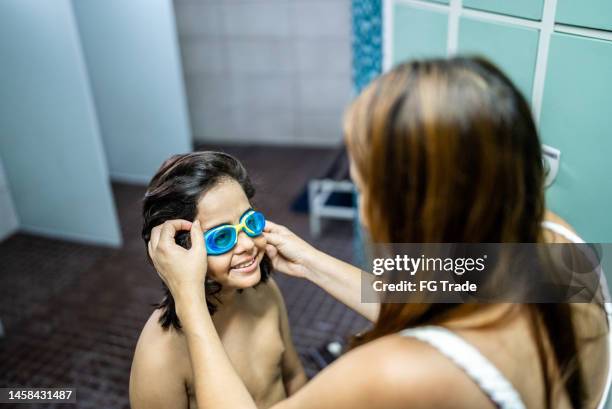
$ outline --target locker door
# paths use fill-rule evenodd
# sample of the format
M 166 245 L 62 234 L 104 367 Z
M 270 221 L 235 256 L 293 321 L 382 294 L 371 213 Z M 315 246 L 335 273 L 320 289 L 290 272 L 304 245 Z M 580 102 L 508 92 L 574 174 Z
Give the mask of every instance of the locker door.
M 607 30 L 612 30 L 612 1 L 608 0 L 558 0 L 557 6 L 556 21 L 561 23 L 591 28 L 595 28 Z
M 561 150 L 561 157 L 559 173 L 555 182 L 547 191 L 548 206 L 570 222 L 587 241 L 602 242 L 612 242 L 612 184 L 611 180 L 612 146 L 612 82 L 609 77 L 612 72 L 612 42 L 558 33 L 554 33 L 551 42 L 541 119 L 541 134 L 544 142 Z
M 421 8 L 406 4 L 397 3 L 394 7 L 393 18 L 393 64 L 409 59 L 416 58 L 438 57 L 447 55 L 447 35 L 448 13 L 444 11 L 432 10 Z
M 462 17 L 460 21 L 459 44 L 459 52 L 470 54 L 474 53 L 482 55 L 488 58 L 502 69 L 513 81 L 523 93 L 527 100 L 531 100 L 537 54 L 539 34 L 539 30 L 517 26 L 513 26 L 497 22 L 486 21 L 468 17 Z
M 544 0 L 471 0 L 463 0 L 463 6 L 467 8 L 471 8 L 519 17 L 522 17 L 535 20 L 540 20 L 542 16 Z

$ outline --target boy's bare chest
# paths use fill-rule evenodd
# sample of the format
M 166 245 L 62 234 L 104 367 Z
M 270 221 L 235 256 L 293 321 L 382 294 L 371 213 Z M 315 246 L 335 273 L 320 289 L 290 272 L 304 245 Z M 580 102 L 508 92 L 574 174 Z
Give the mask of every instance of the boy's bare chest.
M 257 317 L 242 317 L 220 322 L 217 327 L 218 332 L 227 354 L 236 371 L 255 400 L 260 408 L 267 407 L 283 398 L 285 394 L 281 366 L 285 346 L 280 331 L 278 313 L 267 313 Z M 193 375 L 190 370 L 191 375 L 187 381 L 190 394 L 192 396 Z M 194 397 L 190 396 L 190 403 L 194 404 Z
M 273 316 L 268 316 L 255 321 L 239 323 L 226 327 L 220 335 L 226 351 L 235 369 L 252 392 L 261 391 L 269 387 L 271 380 L 276 380 L 281 374 L 282 357 L 285 347 L 280 332 L 278 320 Z

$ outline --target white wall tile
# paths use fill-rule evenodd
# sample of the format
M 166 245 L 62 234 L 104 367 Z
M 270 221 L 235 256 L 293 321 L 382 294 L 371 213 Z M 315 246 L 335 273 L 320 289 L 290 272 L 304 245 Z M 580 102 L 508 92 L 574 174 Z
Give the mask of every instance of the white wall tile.
M 291 19 L 295 35 L 302 38 L 319 38 L 323 37 L 350 38 L 351 28 L 350 3 L 348 0 L 338 1 L 318 0 L 320 1 L 309 1 L 300 0 L 291 2 Z
M 303 112 L 298 116 L 297 125 L 297 139 L 305 144 L 315 144 L 318 142 L 325 145 L 342 144 L 342 112 L 330 113 L 311 113 Z
M 340 117 L 351 97 L 350 0 L 174 0 L 179 27 L 193 132 L 197 141 L 282 144 L 337 145 L 341 138 Z
M 197 142 L 205 142 L 211 140 L 219 140 L 225 138 L 231 139 L 233 136 L 234 128 L 233 109 L 214 107 L 208 108 L 200 107 L 190 111 L 194 137 Z
M 233 85 L 233 93 L 231 102 L 232 106 L 251 112 L 269 112 L 288 111 L 292 110 L 296 103 L 295 88 L 292 76 L 284 75 L 265 76 L 251 75 L 235 75 L 232 77 Z
M 248 73 L 271 74 L 279 73 L 284 74 L 292 72 L 294 68 L 295 52 L 293 43 L 288 39 L 263 39 L 258 37 L 250 39 L 237 39 L 231 38 L 227 40 L 226 44 L 228 56 L 228 67 L 230 72 L 235 73 Z
M 223 7 L 223 22 L 225 30 L 225 34 L 229 36 L 265 36 L 286 37 L 290 34 L 289 15 L 289 3 L 285 0 L 271 0 L 252 3 L 225 3 Z
M 225 108 L 230 108 L 232 104 L 234 82 L 228 74 L 199 74 L 197 75 L 186 76 L 186 88 L 188 99 L 189 106 L 195 105 L 198 109 Z
M 300 104 L 300 110 L 303 112 L 336 112 L 343 109 L 350 102 L 351 96 L 351 82 L 350 77 L 345 75 L 333 76 L 310 76 L 302 75 L 299 80 L 299 87 L 298 91 Z
M 195 37 L 197 38 L 185 39 L 181 45 L 181 52 L 183 65 L 183 69 L 186 75 L 190 75 L 200 73 L 204 73 L 221 74 L 227 71 L 226 67 L 225 48 L 221 41 Z
M 180 36 L 190 37 L 193 36 L 220 36 L 223 34 L 222 15 L 222 6 L 218 4 L 190 2 L 176 5 L 175 12 L 177 23 L 177 28 Z
M 251 143 L 286 143 L 294 139 L 295 131 L 295 119 L 294 112 L 290 110 L 276 112 L 258 113 L 248 110 L 235 109 L 234 114 L 234 134 L 238 140 Z
M 338 40 L 332 39 L 322 41 L 314 39 L 300 39 L 295 42 L 295 51 L 297 62 L 297 69 L 300 74 L 306 74 L 310 75 L 322 73 L 323 74 L 337 74 L 351 76 L 351 47 L 349 42 L 343 39 Z

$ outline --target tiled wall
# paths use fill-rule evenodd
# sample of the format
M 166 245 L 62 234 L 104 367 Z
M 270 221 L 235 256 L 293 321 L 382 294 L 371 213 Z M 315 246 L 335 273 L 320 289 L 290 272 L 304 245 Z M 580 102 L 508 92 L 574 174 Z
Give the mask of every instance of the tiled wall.
M 306 145 L 335 145 L 341 141 L 341 119 L 343 110 L 351 97 L 350 0 L 174 0 L 193 135 L 197 142 L 214 141 L 245 143 L 255 142 Z

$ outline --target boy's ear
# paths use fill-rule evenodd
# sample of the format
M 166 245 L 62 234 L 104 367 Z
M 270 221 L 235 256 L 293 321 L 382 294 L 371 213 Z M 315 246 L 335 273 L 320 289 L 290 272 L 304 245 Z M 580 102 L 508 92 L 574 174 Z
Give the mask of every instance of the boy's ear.
M 180 246 L 186 249 L 190 249 L 191 247 L 191 243 L 190 232 L 188 231 L 181 231 L 176 233 L 175 239 L 175 243 Z

